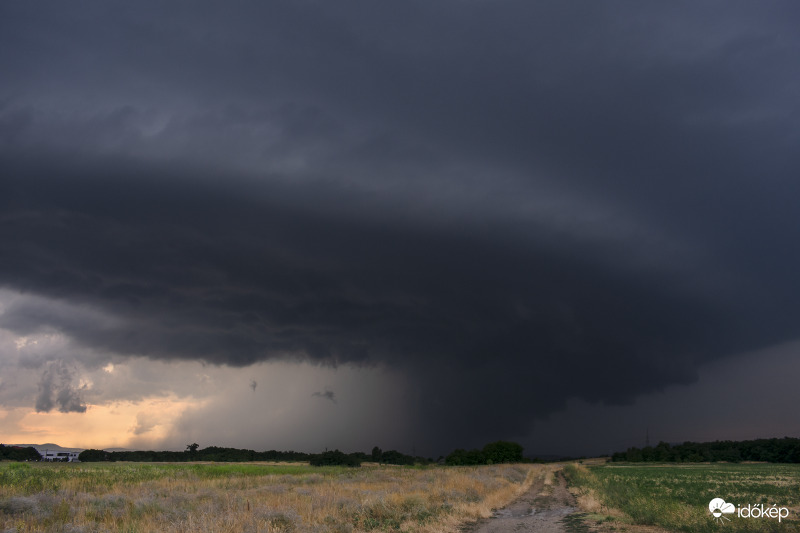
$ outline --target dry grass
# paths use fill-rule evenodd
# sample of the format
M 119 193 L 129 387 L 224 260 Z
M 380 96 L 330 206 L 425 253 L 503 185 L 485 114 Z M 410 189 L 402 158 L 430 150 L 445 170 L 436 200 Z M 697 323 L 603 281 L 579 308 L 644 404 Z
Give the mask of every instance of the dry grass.
M 0 530 L 20 532 L 235 532 L 315 532 L 410 531 L 426 533 L 457 532 L 464 524 L 490 515 L 493 509 L 505 506 L 527 489 L 541 468 L 533 465 L 500 465 L 476 467 L 432 467 L 424 468 L 368 467 L 359 469 L 253 465 L 167 465 L 118 463 L 69 465 L 49 464 L 0 464 Z
M 619 510 L 606 505 L 593 487 L 586 485 L 581 486 L 570 486 L 569 490 L 575 498 L 580 510 L 596 517 L 612 517 L 624 521 L 625 515 Z M 589 470 L 584 466 L 579 464 L 575 464 L 571 466 L 577 474 L 586 477 L 590 475 Z

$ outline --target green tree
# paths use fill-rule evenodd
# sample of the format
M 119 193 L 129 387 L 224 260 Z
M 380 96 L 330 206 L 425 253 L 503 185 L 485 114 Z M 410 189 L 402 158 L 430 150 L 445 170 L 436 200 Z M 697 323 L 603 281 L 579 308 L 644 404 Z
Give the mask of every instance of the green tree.
M 376 462 L 381 463 L 382 459 L 382 449 L 377 446 L 376 446 L 371 450 L 371 455 L 372 461 Z
M 446 457 L 445 462 L 448 465 L 452 465 L 456 466 L 461 465 L 477 465 L 486 464 L 486 458 L 484 454 L 481 450 L 474 449 L 469 451 L 462 449 L 456 449 Z
M 320 466 L 339 465 L 355 467 L 360 467 L 361 465 L 360 461 L 352 454 L 346 454 L 338 450 L 326 451 L 322 453 L 313 455 L 309 461 L 311 466 Z
M 37 461 L 41 460 L 41 456 L 35 448 L 29 447 L 22 448 L 17 446 L 5 446 L 0 443 L 0 460 L 25 461 Z
M 81 452 L 78 457 L 79 461 L 84 462 L 91 462 L 108 461 L 108 453 L 103 450 L 92 449 L 88 449 Z
M 381 459 L 382 463 L 388 464 L 401 465 L 413 465 L 415 461 L 414 457 L 407 455 L 395 450 L 388 450 L 381 453 Z
M 490 464 L 523 462 L 523 447 L 518 443 L 506 441 L 498 441 L 485 445 L 482 451 L 486 462 Z

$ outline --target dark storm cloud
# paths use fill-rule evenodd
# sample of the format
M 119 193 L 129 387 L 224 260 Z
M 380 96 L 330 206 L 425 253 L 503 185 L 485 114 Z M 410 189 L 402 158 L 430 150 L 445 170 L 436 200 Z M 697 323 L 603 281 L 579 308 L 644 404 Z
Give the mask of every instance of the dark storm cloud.
M 7 309 L 0 326 L 21 334 L 52 328 L 95 351 L 242 366 L 274 357 L 393 365 L 414 376 L 419 441 L 430 446 L 524 434 L 534 417 L 555 411 L 570 397 L 613 403 L 630 402 L 639 394 L 694 380 L 701 363 L 796 336 L 797 250 L 798 140 L 796 7 L 792 4 L 694 4 L 356 3 L 291 2 L 185 11 L 159 5 L 54 4 L 47 9 L 12 3 L 0 29 L 0 65 L 8 78 L 0 98 L 0 282 L 4 287 L 77 303 L 106 314 L 109 320 L 84 320 L 44 310 Z
M 39 385 L 39 389 L 35 405 L 37 412 L 48 412 L 57 407 L 61 413 L 75 412 L 85 412 L 87 408 L 80 395 L 80 389 L 73 386 L 74 377 L 73 372 L 64 361 L 55 361 L 49 363 L 43 371 Z
M 334 391 L 327 389 L 323 391 L 318 391 L 313 393 L 312 396 L 321 398 L 326 399 L 335 404 L 337 403 Z

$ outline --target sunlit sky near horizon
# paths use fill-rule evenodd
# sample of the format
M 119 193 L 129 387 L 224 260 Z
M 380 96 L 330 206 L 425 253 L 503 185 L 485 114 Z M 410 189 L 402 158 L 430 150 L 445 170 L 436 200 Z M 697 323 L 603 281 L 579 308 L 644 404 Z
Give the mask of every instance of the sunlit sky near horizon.
M 434 456 L 500 439 L 520 441 L 528 454 L 602 454 L 652 442 L 800 436 L 800 299 L 800 155 L 800 61 L 800 6 L 792 2 L 442 2 L 292 2 L 3 2 L 0 13 L 0 443 L 55 443 L 68 447 L 183 449 L 189 443 L 256 449 L 368 451 L 373 446 Z

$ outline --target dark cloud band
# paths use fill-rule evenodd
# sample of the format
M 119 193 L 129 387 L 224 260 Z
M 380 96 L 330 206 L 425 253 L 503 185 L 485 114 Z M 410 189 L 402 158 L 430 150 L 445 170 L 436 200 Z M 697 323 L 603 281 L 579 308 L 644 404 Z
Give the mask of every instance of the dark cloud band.
M 559 409 L 569 397 L 608 403 L 632 402 L 638 395 L 694 380 L 698 365 L 794 337 L 799 312 L 794 300 L 800 256 L 796 250 L 797 112 L 793 88 L 798 82 L 795 7 L 775 4 L 773 12 L 731 3 L 713 16 L 694 6 L 692 19 L 672 6 L 612 4 L 573 8 L 523 3 L 401 3 L 379 7 L 356 2 L 335 7 L 313 1 L 220 11 L 209 5 L 185 15 L 151 4 L 163 17 L 133 6 L 119 12 L 91 3 L 84 12 L 40 11 L 17 2 L 0 27 L 0 64 L 7 78 L 0 100 L 0 286 L 68 303 L 86 313 L 65 312 L 59 305 L 12 306 L 0 317 L 0 327 L 20 335 L 53 330 L 95 353 L 242 366 L 265 360 L 300 359 L 321 364 L 387 365 L 410 375 L 409 408 L 415 411 L 420 445 L 489 440 L 527 432 L 533 419 Z M 50 366 L 43 376 L 37 409 L 86 409 L 70 382 Z M 63 17 L 76 27 L 64 36 Z

